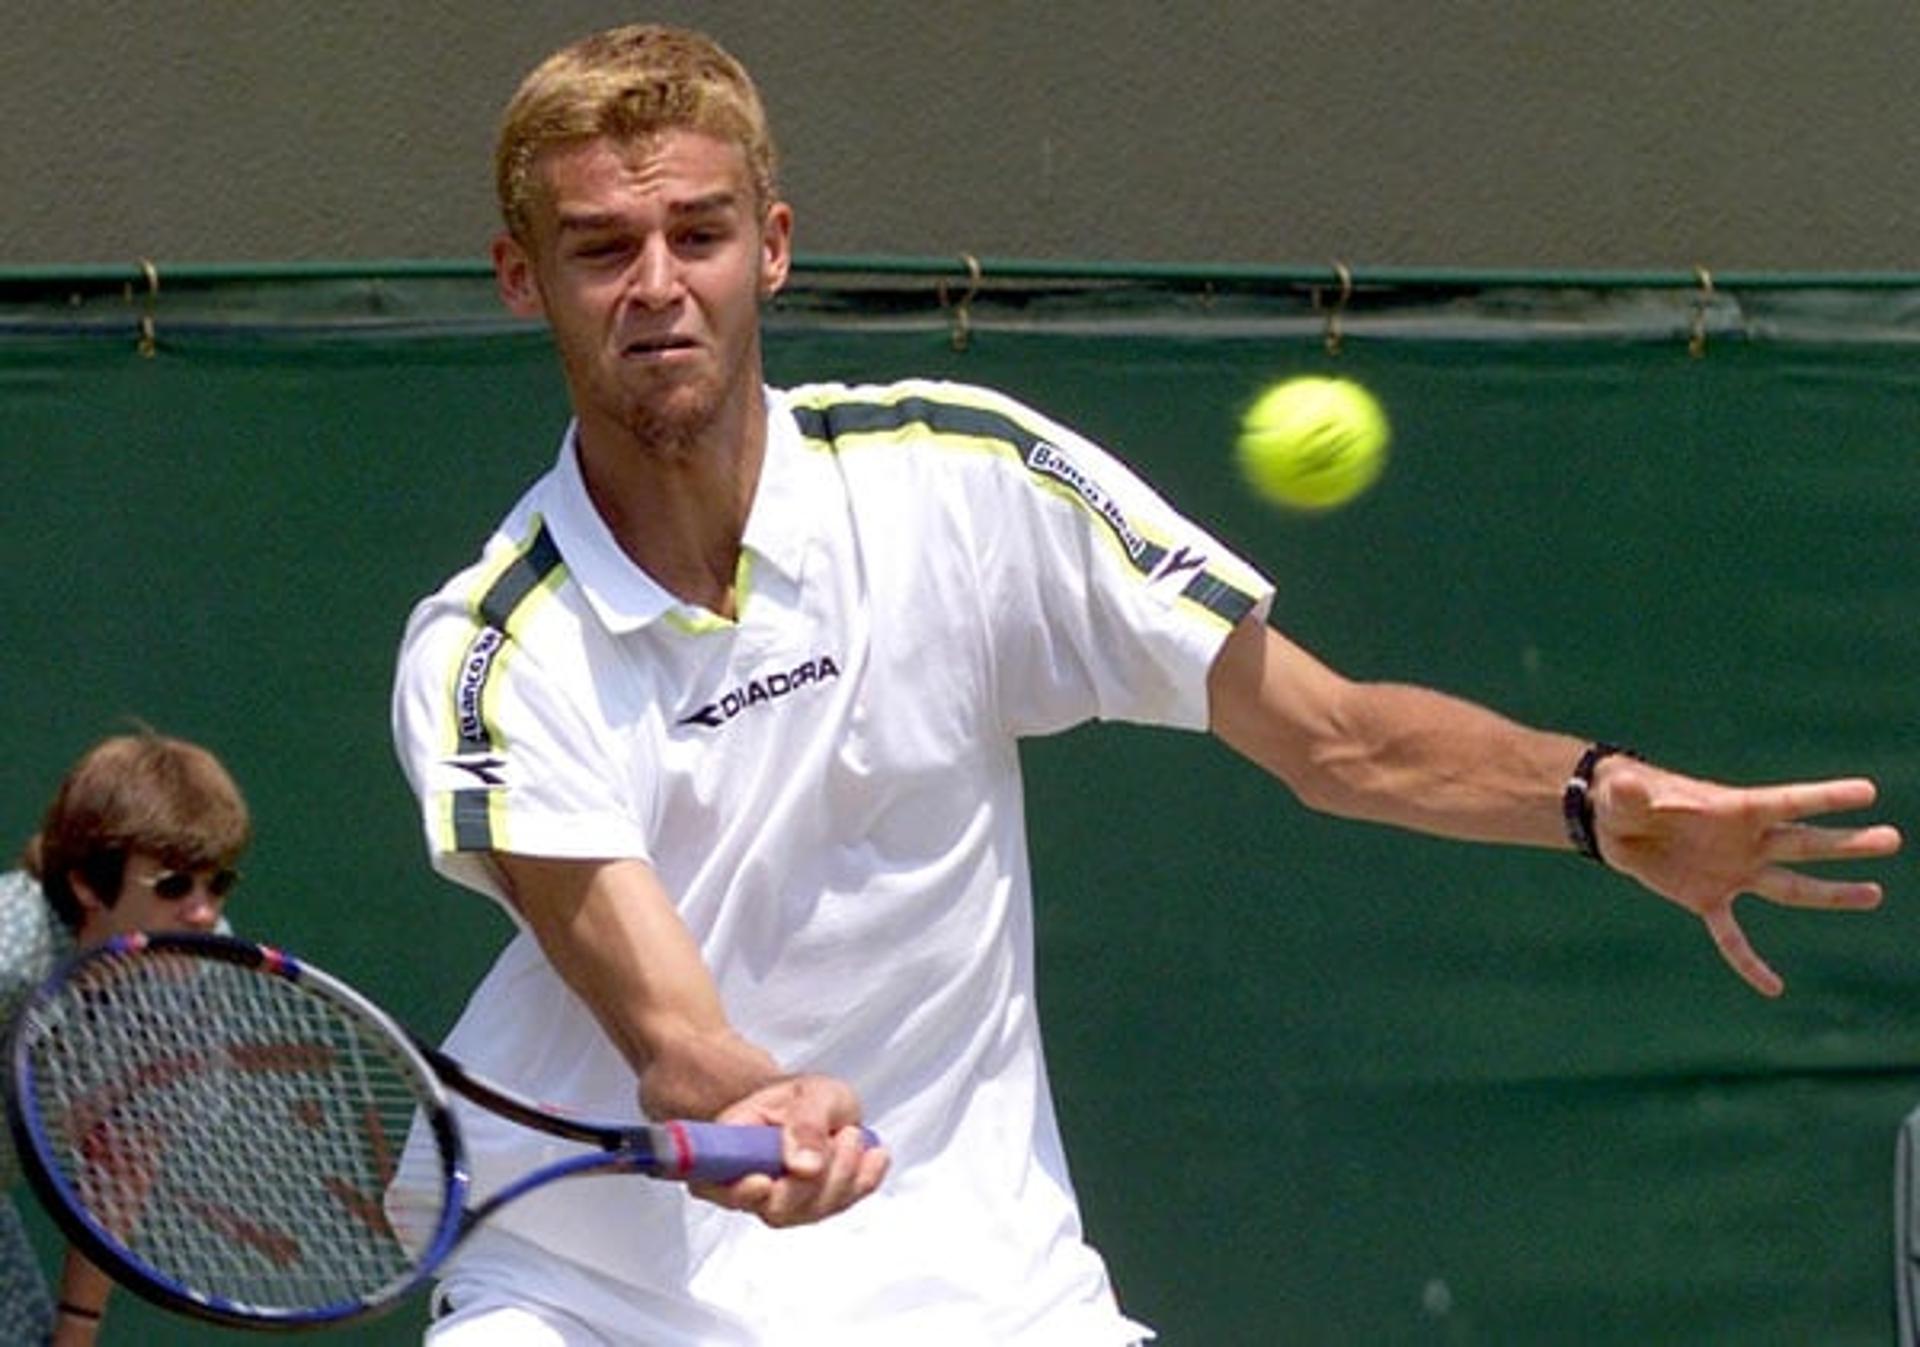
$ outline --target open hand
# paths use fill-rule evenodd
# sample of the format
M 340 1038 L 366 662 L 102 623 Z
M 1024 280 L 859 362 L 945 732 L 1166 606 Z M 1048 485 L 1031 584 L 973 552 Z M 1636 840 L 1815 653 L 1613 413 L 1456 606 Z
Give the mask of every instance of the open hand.
M 1779 996 L 1784 981 L 1753 949 L 1734 915 L 1734 899 L 1746 892 L 1783 906 L 1840 911 L 1871 910 L 1882 901 L 1881 885 L 1871 882 L 1821 879 L 1787 867 L 1801 863 L 1888 856 L 1903 845 L 1899 831 L 1890 825 L 1820 826 L 1803 822 L 1810 817 L 1865 808 L 1874 802 L 1877 790 L 1871 780 L 1847 779 L 1753 788 L 1728 787 L 1679 775 L 1621 755 L 1606 759 L 1595 776 L 1595 819 L 1601 853 L 1609 865 L 1701 918 L 1728 966 L 1764 996 Z

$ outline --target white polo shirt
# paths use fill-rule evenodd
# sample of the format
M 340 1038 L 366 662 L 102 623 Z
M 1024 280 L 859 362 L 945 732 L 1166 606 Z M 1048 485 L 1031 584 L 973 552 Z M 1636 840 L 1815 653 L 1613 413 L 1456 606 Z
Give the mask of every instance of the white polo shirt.
M 1035 1005 L 1032 919 L 1017 740 L 1099 718 L 1204 728 L 1206 670 L 1235 621 L 1266 604 L 1271 587 L 1100 449 L 1006 397 L 963 385 L 913 382 L 881 387 L 811 386 L 769 395 L 769 446 L 744 538 L 737 622 L 680 604 L 626 558 L 587 499 L 570 431 L 555 467 L 519 501 L 473 566 L 415 609 L 401 653 L 394 707 L 395 739 L 440 870 L 497 898 L 485 853 L 646 860 L 675 897 L 736 1027 L 786 1066 L 851 1081 L 895 1162 L 877 1195 L 821 1225 L 782 1232 L 692 1199 L 676 1186 L 626 1178 L 582 1179 L 537 1192 L 495 1217 L 500 1227 L 634 1288 L 636 1338 L 658 1343 L 1116 1345 L 1143 1335 L 1117 1311 L 1101 1259 L 1085 1244 L 1048 1091 Z M 636 1118 L 634 1074 L 522 930 L 475 993 L 446 1047 L 478 1071 L 536 1098 L 600 1118 Z M 479 1195 L 569 1148 L 469 1108 L 462 1111 Z

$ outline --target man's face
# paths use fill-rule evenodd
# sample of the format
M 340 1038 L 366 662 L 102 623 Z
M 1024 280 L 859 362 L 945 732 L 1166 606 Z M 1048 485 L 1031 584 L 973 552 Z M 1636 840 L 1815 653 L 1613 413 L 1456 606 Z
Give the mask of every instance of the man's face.
M 82 908 L 81 943 L 92 945 L 116 935 L 134 932 L 211 931 L 217 923 L 233 881 L 232 872 L 213 869 L 178 870 L 146 852 L 134 851 L 127 857 L 118 894 L 110 906 L 79 882 L 73 886 Z
M 791 211 L 779 202 L 761 212 L 740 147 L 700 132 L 674 130 L 640 141 L 598 139 L 549 151 L 536 164 L 537 188 L 527 241 L 501 237 L 493 250 L 501 291 L 510 309 L 521 316 L 543 316 L 551 327 L 583 432 L 612 423 L 654 448 L 683 449 L 760 395 L 759 303 L 784 283 L 790 258 Z

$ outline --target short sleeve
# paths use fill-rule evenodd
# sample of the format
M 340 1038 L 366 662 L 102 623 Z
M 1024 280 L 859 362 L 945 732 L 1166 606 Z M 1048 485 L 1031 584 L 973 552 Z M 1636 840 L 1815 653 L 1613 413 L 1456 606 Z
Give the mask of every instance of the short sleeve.
M 497 852 L 572 859 L 650 858 L 641 820 L 644 811 L 635 798 L 633 764 L 612 761 L 608 735 L 598 729 L 580 699 L 591 699 L 591 683 L 578 671 L 579 619 L 546 593 L 541 611 L 519 608 L 491 619 L 484 606 L 461 602 L 452 588 L 415 609 L 402 644 L 395 681 L 391 723 L 396 751 L 419 804 L 425 841 L 436 870 L 467 886 L 503 899 L 489 856 Z
M 984 498 L 976 503 L 973 526 L 993 630 L 995 675 L 1003 719 L 1016 734 L 1050 733 L 1092 717 L 1202 730 L 1207 725 L 1206 674 L 1229 632 L 1248 615 L 1266 615 L 1273 587 L 1259 572 L 1178 511 L 1119 459 L 1078 434 L 1008 399 L 995 398 L 1018 459 L 998 463 L 999 472 L 978 475 Z

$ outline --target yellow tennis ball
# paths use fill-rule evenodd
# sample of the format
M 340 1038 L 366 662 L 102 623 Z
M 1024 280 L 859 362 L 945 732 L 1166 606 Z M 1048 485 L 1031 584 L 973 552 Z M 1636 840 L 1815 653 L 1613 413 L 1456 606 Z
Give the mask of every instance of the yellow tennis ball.
M 1304 376 L 1288 379 L 1266 390 L 1245 413 L 1236 451 L 1242 472 L 1257 494 L 1276 503 L 1301 510 L 1324 510 L 1343 505 L 1374 484 L 1384 469 L 1391 428 L 1379 402 L 1359 384 L 1343 378 Z

